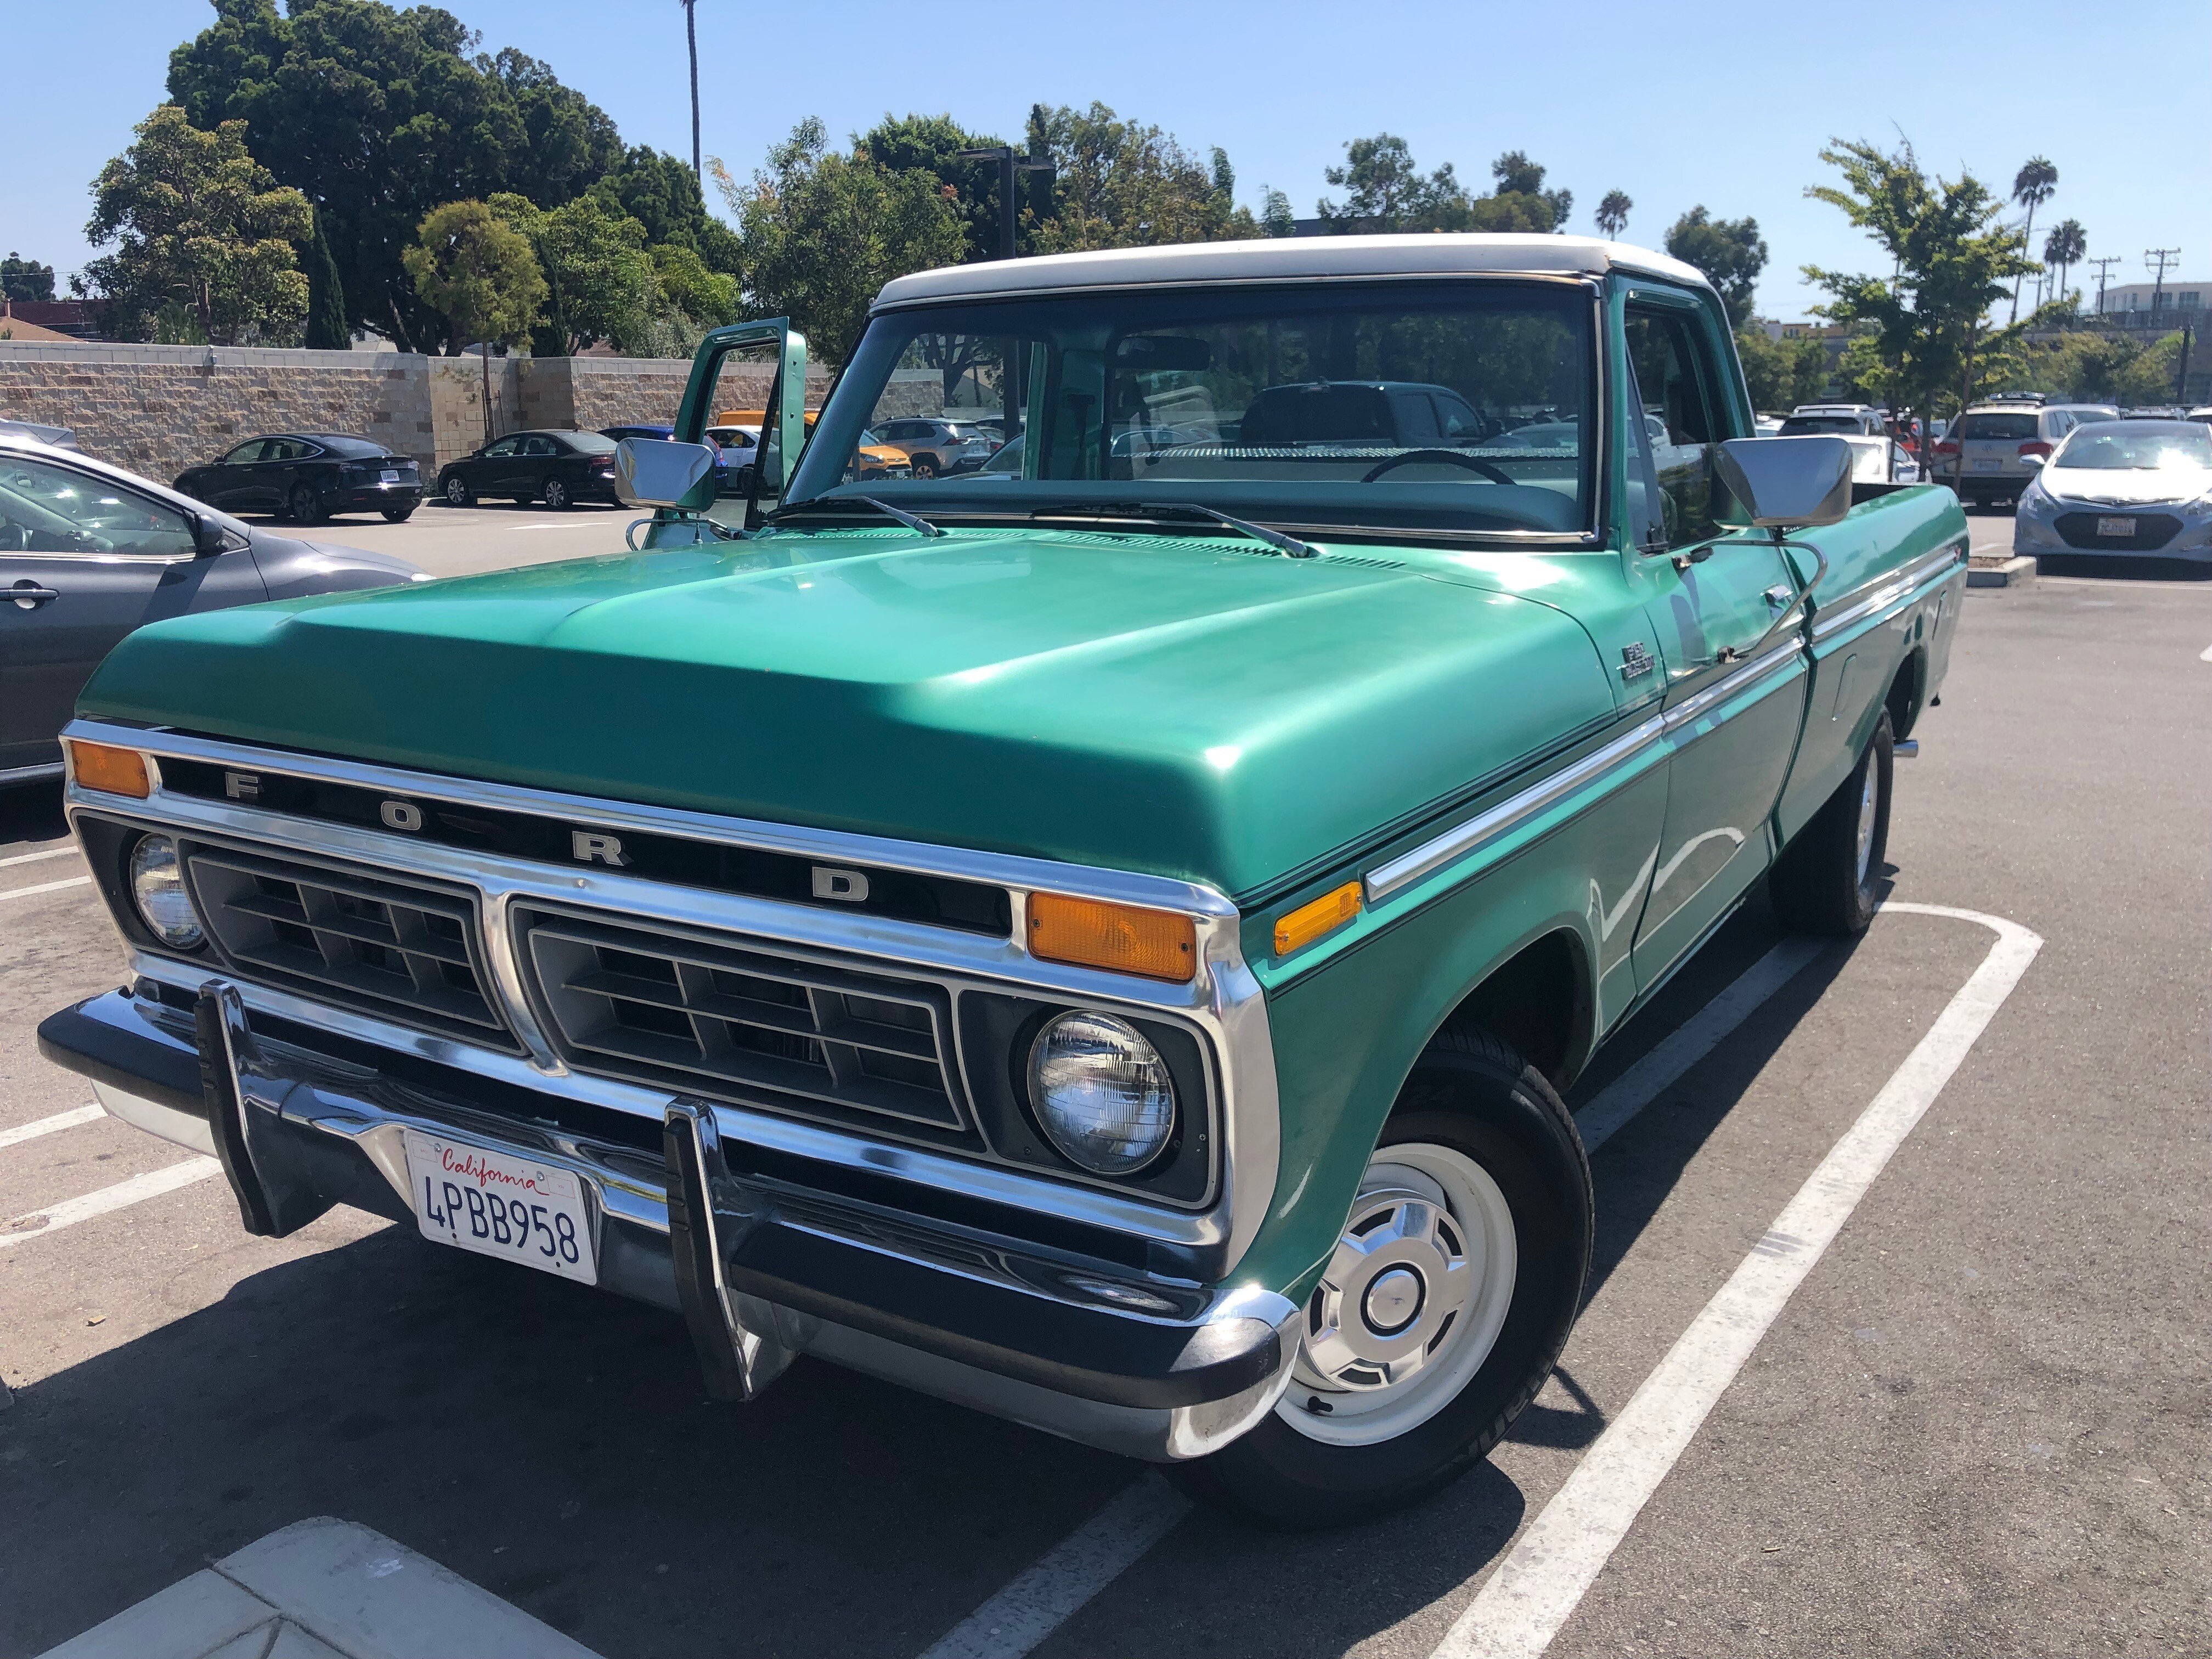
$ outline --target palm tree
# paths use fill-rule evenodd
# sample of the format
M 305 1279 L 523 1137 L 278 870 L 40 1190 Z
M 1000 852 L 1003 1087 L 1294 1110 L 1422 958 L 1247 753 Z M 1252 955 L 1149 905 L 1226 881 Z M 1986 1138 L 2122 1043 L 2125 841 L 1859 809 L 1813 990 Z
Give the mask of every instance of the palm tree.
M 2043 250 L 2045 262 L 2057 268 L 2058 274 L 2056 297 L 2063 303 L 2067 295 L 2066 273 L 2086 257 L 2086 233 L 2077 221 L 2069 218 L 2053 228 L 2049 234 Z
M 2046 158 L 2036 156 L 2026 162 L 2016 174 L 2012 191 L 2013 199 L 2025 205 L 2027 210 L 2023 233 L 2025 247 L 2031 238 L 2035 209 L 2052 196 L 2058 177 L 2057 167 Z M 2016 276 L 2009 322 L 2016 322 L 2021 279 Z
M 696 36 L 696 0 L 678 0 L 685 10 L 687 41 L 689 54 L 692 145 L 695 175 L 702 178 L 701 149 L 697 57 Z
M 1601 233 L 1609 240 L 1616 240 L 1625 228 L 1628 216 L 1634 205 L 1631 198 L 1624 191 L 1616 189 L 1607 192 L 1601 200 L 1595 215 L 1595 222 Z

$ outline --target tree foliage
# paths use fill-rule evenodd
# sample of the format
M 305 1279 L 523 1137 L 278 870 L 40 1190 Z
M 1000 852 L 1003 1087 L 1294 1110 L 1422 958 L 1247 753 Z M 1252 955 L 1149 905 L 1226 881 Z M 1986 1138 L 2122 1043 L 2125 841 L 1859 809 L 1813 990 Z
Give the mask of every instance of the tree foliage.
M 939 179 L 918 168 L 894 172 L 864 155 L 830 151 L 823 122 L 810 117 L 773 150 L 748 187 L 738 185 L 718 158 L 710 168 L 739 222 L 746 289 L 760 313 L 791 316 L 817 352 L 833 363 L 843 363 L 859 337 L 869 305 L 884 283 L 899 275 L 959 261 L 967 247 L 964 228 Z
M 1626 228 L 1629 215 L 1634 207 L 1633 201 L 1625 191 L 1616 189 L 1608 191 L 1601 199 L 1595 216 L 1596 225 L 1601 235 L 1608 239 L 1618 239 Z
M 1753 408 L 1764 411 L 1785 411 L 1799 404 L 1818 401 L 1824 394 L 1830 375 L 1826 344 L 1815 335 L 1787 341 L 1772 339 L 1755 323 L 1736 331 L 1737 349 Z
M 2026 340 L 2010 356 L 1996 384 L 2000 389 L 2041 391 L 2068 400 L 2130 405 L 2166 404 L 2176 398 L 2181 336 L 2179 331 L 2147 342 L 2113 329 L 2076 326 L 2057 331 L 2045 338 Z M 2051 319 L 2052 307 L 2030 319 L 2031 325 L 2068 318 Z
M 1217 149 L 1203 161 L 1160 128 L 1122 120 L 1111 108 L 1096 101 L 1086 110 L 1033 106 L 1028 124 L 1028 154 L 1052 162 L 1049 211 L 1035 230 L 1036 250 L 1044 252 L 1252 238 L 1261 234 L 1257 221 L 1233 201 L 1234 178 L 1224 153 Z
M 880 122 L 854 141 L 854 153 L 894 173 L 919 171 L 935 179 L 963 229 L 967 258 L 988 258 L 1033 252 L 1036 204 L 1026 198 L 1023 187 L 1029 176 L 1017 174 L 1017 238 L 1014 250 L 1001 249 L 1000 168 L 995 161 L 962 159 L 961 150 L 994 147 L 1004 142 L 994 136 L 968 131 L 948 115 L 894 117 L 887 112 Z
M 402 262 L 423 305 L 443 320 L 450 355 L 476 343 L 516 345 L 528 338 L 547 297 L 548 288 L 527 237 L 486 203 L 463 199 L 435 208 L 421 222 L 416 241 L 403 251 Z
M 2068 312 L 2075 308 L 2067 291 L 2067 274 L 2087 257 L 2086 231 L 2077 220 L 2069 218 L 2052 228 L 2046 237 L 2042 252 L 2045 264 L 2055 270 L 2057 278 L 2053 296 Z
M 1908 143 L 1892 155 L 1865 143 L 1835 140 L 1820 154 L 1842 176 L 1841 185 L 1809 186 L 1808 195 L 1836 207 L 1868 234 L 1893 266 L 1893 275 L 1849 274 L 1806 265 L 1806 276 L 1831 296 L 1814 313 L 1867 329 L 1845 352 L 1846 370 L 1879 401 L 1927 415 L 1939 405 L 1970 399 L 1975 381 L 2001 370 L 2017 341 L 2017 328 L 1994 329 L 1986 321 L 1990 307 L 2007 295 L 2008 281 L 2035 268 L 2022 254 L 2022 233 L 1999 223 L 2005 203 L 1970 173 L 1948 181 L 1926 174 Z
M 85 234 L 96 246 L 119 243 L 116 251 L 88 264 L 83 286 L 110 301 L 109 326 L 126 337 L 144 337 L 166 306 L 190 316 L 202 339 L 227 345 L 255 339 L 289 343 L 296 340 L 307 308 L 308 281 L 297 269 L 294 246 L 312 235 L 312 210 L 300 191 L 283 187 L 246 153 L 245 123 L 232 121 L 210 132 L 193 128 L 178 106 L 165 104 L 136 128 L 133 144 L 104 167 L 94 186 L 94 210 Z
M 1714 286 L 1725 307 L 1731 327 L 1741 331 L 1751 319 L 1757 281 L 1768 259 L 1768 247 L 1759 234 L 1757 221 L 1748 216 L 1737 221 L 1713 220 L 1701 204 L 1682 215 L 1666 234 L 1665 252 L 1700 270 Z
M 0 291 L 9 300 L 21 301 L 48 301 L 55 298 L 55 272 L 52 266 L 25 258 L 12 250 L 0 263 Z
M 1340 234 L 1385 234 L 1397 232 L 1494 232 L 1547 233 L 1556 228 L 1572 204 L 1571 191 L 1542 190 L 1545 170 L 1517 150 L 1501 155 L 1491 167 L 1498 188 L 1493 196 L 1474 196 L 1460 180 L 1451 162 L 1425 174 L 1419 170 L 1403 138 L 1382 133 L 1347 143 L 1346 163 L 1326 170 L 1326 181 L 1347 191 L 1342 202 L 1322 198 L 1316 210 L 1330 231 Z
M 283 183 L 300 189 L 322 210 L 353 325 L 389 332 L 404 346 L 444 331 L 403 268 L 402 255 L 426 214 L 441 204 L 512 191 L 547 209 L 567 202 L 619 167 L 626 155 L 611 119 L 538 61 L 511 50 L 477 55 L 478 39 L 449 13 L 427 4 L 400 11 L 378 0 L 292 0 L 282 16 L 272 0 L 216 0 L 216 21 L 170 57 L 169 92 L 198 127 L 243 119 L 250 150 Z
M 352 335 L 346 316 L 342 282 L 324 231 L 320 216 L 317 214 L 307 254 L 308 301 L 303 344 L 310 349 L 350 349 Z

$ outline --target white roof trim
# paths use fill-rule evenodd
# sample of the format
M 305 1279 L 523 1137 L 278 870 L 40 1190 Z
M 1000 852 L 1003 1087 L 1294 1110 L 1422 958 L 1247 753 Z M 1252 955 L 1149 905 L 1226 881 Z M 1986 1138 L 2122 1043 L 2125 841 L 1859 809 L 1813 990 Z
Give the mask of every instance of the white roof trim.
M 1443 276 L 1512 273 L 1597 276 L 1618 270 L 1651 275 L 1702 288 L 1710 286 L 1703 274 L 1683 262 L 1642 248 L 1589 238 L 1531 234 L 1429 234 L 1317 236 L 1115 249 L 942 267 L 894 279 L 877 296 L 878 307 L 922 300 L 975 298 L 1078 288 L 1375 276 Z

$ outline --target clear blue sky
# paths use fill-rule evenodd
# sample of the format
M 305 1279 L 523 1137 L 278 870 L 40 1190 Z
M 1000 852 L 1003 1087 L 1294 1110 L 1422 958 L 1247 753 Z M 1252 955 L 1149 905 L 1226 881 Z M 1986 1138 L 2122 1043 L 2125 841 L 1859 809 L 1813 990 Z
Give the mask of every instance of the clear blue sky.
M 2212 59 L 2212 2 L 2141 0 L 2121 14 L 2039 0 L 1911 6 L 1715 3 L 1694 8 L 1603 0 L 1546 8 L 1459 0 L 1400 3 L 980 6 L 699 3 L 704 148 L 743 179 L 800 117 L 818 113 L 840 141 L 889 112 L 949 112 L 969 127 L 1017 138 L 1030 103 L 1108 103 L 1121 114 L 1164 126 L 1192 149 L 1226 148 L 1248 204 L 1273 184 L 1307 216 L 1346 140 L 1383 130 L 1403 136 L 1425 169 L 1446 161 L 1486 188 L 1491 158 L 1522 148 L 1577 197 L 1570 229 L 1589 232 L 1598 198 L 1618 186 L 1636 200 L 1626 240 L 1656 246 L 1680 211 L 1702 202 L 1718 217 L 1756 216 L 1772 252 L 1759 299 L 1765 314 L 1796 317 L 1810 300 L 1796 267 L 1870 268 L 1876 256 L 1833 209 L 1803 198 L 1830 135 L 1893 142 L 1901 130 L 1935 171 L 1969 169 L 2002 190 L 2023 159 L 2040 151 L 2059 168 L 2060 189 L 2037 223 L 2078 217 L 2094 255 L 2123 255 L 2112 281 L 2142 280 L 2145 247 L 2180 245 L 2184 276 L 2212 273 L 2212 144 L 2208 144 L 2203 67 Z M 167 52 L 212 18 L 202 0 L 86 0 L 11 8 L 0 124 L 0 243 L 69 270 L 84 263 L 89 180 L 163 94 Z M 689 154 L 681 8 L 669 0 L 448 0 L 490 50 L 510 44 L 538 58 L 611 112 L 626 139 Z

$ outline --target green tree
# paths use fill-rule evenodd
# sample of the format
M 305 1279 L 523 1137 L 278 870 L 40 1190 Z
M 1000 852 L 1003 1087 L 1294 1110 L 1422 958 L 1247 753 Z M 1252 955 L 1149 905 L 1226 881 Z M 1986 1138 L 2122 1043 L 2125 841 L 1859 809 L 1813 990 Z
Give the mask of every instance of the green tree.
M 2015 174 L 2011 199 L 2026 206 L 2027 213 L 2021 236 L 2021 246 L 2024 249 L 2032 245 L 2033 217 L 2036 209 L 2054 194 L 2058 175 L 2055 166 L 2045 158 L 2038 155 L 2027 161 Z M 2017 322 L 2021 275 L 2015 275 L 2008 322 Z
M 822 121 L 810 117 L 772 151 L 749 187 L 738 185 L 718 158 L 710 158 L 710 170 L 739 222 L 746 290 L 761 313 L 791 316 L 823 359 L 842 365 L 857 341 L 870 304 L 883 284 L 898 275 L 959 261 L 966 246 L 965 231 L 939 179 L 918 168 L 894 172 L 867 156 L 830 152 Z
M 707 209 L 698 176 L 678 158 L 642 145 L 629 149 L 617 166 L 592 185 L 592 191 L 611 207 L 643 225 L 649 245 L 677 244 L 692 248 L 710 270 L 732 275 L 738 270 L 739 248 L 735 233 Z
M 55 275 L 53 268 L 10 252 L 0 263 L 0 291 L 9 300 L 21 301 L 50 301 L 55 298 Z
M 1625 229 L 1634 204 L 1632 198 L 1624 191 L 1616 189 L 1608 191 L 1601 200 L 1595 214 L 1595 222 L 1601 234 L 1610 240 L 1617 240 Z
M 592 193 L 544 212 L 519 195 L 503 192 L 490 198 L 490 210 L 527 238 L 547 288 L 543 314 L 532 333 L 532 351 L 538 356 L 572 356 L 602 342 L 625 356 L 672 356 L 681 331 L 673 325 L 643 226 Z
M 1768 246 L 1760 237 L 1756 220 L 1748 216 L 1737 221 L 1713 220 L 1701 204 L 1680 216 L 1666 234 L 1665 252 L 1700 270 L 1714 286 L 1723 303 L 1732 328 L 1741 331 L 1751 316 L 1757 281 L 1768 259 Z
M 1295 235 L 1296 221 L 1290 198 L 1284 191 L 1270 186 L 1263 188 L 1262 203 L 1260 222 L 1266 234 L 1275 239 Z
M 1830 376 L 1825 345 L 1816 336 L 1791 340 L 1772 340 L 1755 320 L 1735 334 L 1738 353 L 1754 408 L 1765 411 L 1787 411 L 1798 404 L 1820 400 Z
M 1498 198 L 1515 196 L 1541 200 L 1551 210 L 1551 229 L 1563 228 L 1570 214 L 1573 199 L 1571 191 L 1564 189 L 1545 190 L 1542 186 L 1547 170 L 1520 150 L 1506 152 L 1493 161 L 1492 168 Z
M 312 211 L 300 191 L 281 187 L 246 152 L 245 123 L 228 122 L 212 132 L 192 127 L 179 107 L 164 104 L 136 129 L 132 146 L 105 167 L 94 185 L 94 210 L 85 234 L 95 246 L 118 243 L 118 250 L 88 264 L 85 283 L 111 302 L 111 326 L 142 337 L 164 305 L 174 303 L 189 313 L 204 340 L 230 345 L 250 337 L 286 343 L 296 340 L 307 307 L 308 283 L 297 269 L 294 246 L 312 234 Z
M 2021 255 L 2021 233 L 1999 223 L 2004 203 L 1970 174 L 1950 182 L 1925 174 L 1908 143 L 1889 155 L 1863 142 L 1833 141 L 1820 155 L 1842 174 L 1842 185 L 1808 186 L 1808 196 L 1835 206 L 1869 235 L 1893 267 L 1890 276 L 1841 273 L 1808 265 L 1805 276 L 1832 297 L 1814 313 L 1864 331 L 1846 348 L 1845 374 L 1887 405 L 1931 416 L 1943 403 L 1969 401 L 1977 379 L 2002 372 L 2016 343 L 2017 329 L 1991 329 L 1988 312 L 2006 294 L 2008 281 L 2035 267 Z
M 493 437 L 489 363 L 493 344 L 518 345 L 529 337 L 547 295 L 547 286 L 526 237 L 483 202 L 452 202 L 432 210 L 420 224 L 417 241 L 403 251 L 402 262 L 423 304 L 445 321 L 448 355 L 458 355 L 465 345 L 477 344 L 482 362 L 485 439 Z
M 693 248 L 681 243 L 667 242 L 650 249 L 663 296 L 696 330 L 720 326 L 739 320 L 740 291 L 738 277 L 710 268 Z
M 1000 168 L 995 161 L 963 159 L 961 150 L 995 147 L 1004 142 L 997 137 L 965 129 L 948 115 L 892 117 L 888 112 L 880 122 L 854 140 L 854 153 L 896 174 L 917 170 L 933 178 L 951 203 L 965 234 L 964 259 L 986 259 L 1034 252 L 1035 217 L 1022 218 L 1022 210 L 1034 205 L 1018 198 L 1016 249 L 1001 250 Z
M 308 301 L 304 343 L 310 349 L 346 350 L 351 348 L 351 331 L 347 322 L 342 283 L 324 232 L 320 215 L 316 215 L 312 240 L 307 247 Z
M 442 331 L 404 268 L 401 256 L 427 212 L 442 204 L 513 191 L 548 209 L 569 200 L 617 168 L 625 155 L 612 120 L 537 60 L 512 51 L 478 55 L 478 39 L 448 12 L 426 4 L 399 11 L 379 0 L 294 0 L 281 16 L 273 0 L 217 0 L 215 22 L 170 56 L 170 95 L 201 128 L 242 118 L 252 153 L 283 183 L 301 189 L 321 210 L 353 325 L 389 333 L 407 349 Z
M 1338 234 L 1384 234 L 1465 228 L 1470 198 L 1449 162 L 1425 175 L 1419 170 L 1404 138 L 1385 132 L 1346 143 L 1345 163 L 1325 170 L 1325 181 L 1347 191 L 1341 203 L 1324 198 L 1316 204 L 1316 212 L 1330 231 Z
M 2078 221 L 2069 218 L 2051 229 L 2043 248 L 2044 263 L 2057 269 L 2057 283 L 2053 297 L 2069 312 L 2075 309 L 2067 293 L 2066 280 L 2068 272 L 2086 257 L 2087 247 L 2086 233 Z
M 1036 232 L 1037 251 L 1048 252 L 1127 246 L 1150 246 L 1252 238 L 1262 234 L 1251 213 L 1233 203 L 1233 179 L 1225 155 L 1217 149 L 1203 162 L 1160 128 L 1121 120 L 1111 108 L 1096 101 L 1087 109 L 1032 107 L 1026 136 L 1028 154 L 1053 163 L 1049 213 Z

